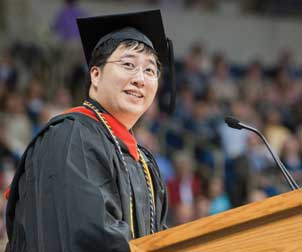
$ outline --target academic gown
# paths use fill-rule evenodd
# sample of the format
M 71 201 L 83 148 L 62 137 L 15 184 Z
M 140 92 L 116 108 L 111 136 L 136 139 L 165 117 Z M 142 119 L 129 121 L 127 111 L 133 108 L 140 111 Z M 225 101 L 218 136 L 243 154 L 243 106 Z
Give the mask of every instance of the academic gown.
M 74 112 L 54 117 L 30 144 L 24 154 L 13 181 L 9 197 L 6 217 L 8 234 L 10 242 L 10 252 L 104 252 L 109 251 L 121 252 L 130 251 L 128 241 L 132 239 L 130 229 L 130 190 L 132 190 L 133 199 L 135 238 L 150 234 L 150 209 L 148 197 L 148 190 L 143 171 L 142 165 L 130 155 L 129 150 L 122 140 L 118 138 L 129 171 L 130 181 L 127 172 L 117 151 L 112 138 L 103 124 L 93 118 L 82 113 Z M 153 157 L 146 149 L 139 147 L 147 162 L 151 175 L 154 188 L 156 212 L 155 229 L 159 231 L 165 228 L 165 221 L 167 209 L 167 199 L 165 187 L 160 176 L 159 170 Z

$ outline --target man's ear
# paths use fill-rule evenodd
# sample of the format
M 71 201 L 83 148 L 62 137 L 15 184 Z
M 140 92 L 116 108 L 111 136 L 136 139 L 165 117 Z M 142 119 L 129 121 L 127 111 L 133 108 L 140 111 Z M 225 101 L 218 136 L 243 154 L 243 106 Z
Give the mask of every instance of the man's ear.
M 101 71 L 100 67 L 94 66 L 92 66 L 90 70 L 91 86 L 92 84 L 93 88 L 97 88 L 98 86 L 99 79 L 101 78 Z

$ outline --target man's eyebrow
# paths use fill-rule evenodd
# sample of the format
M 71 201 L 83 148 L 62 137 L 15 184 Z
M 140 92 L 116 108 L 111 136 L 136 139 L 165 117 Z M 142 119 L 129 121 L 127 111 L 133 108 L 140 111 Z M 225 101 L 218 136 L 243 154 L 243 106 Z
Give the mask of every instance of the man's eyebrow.
M 154 65 L 157 66 L 156 62 L 154 60 L 150 59 L 148 59 L 149 62 Z
M 133 59 L 137 57 L 136 56 L 132 54 L 126 54 L 122 56 L 121 55 L 120 59 L 131 58 Z M 148 62 L 156 66 L 157 66 L 156 62 L 154 60 L 150 59 L 148 59 Z
M 131 54 L 126 54 L 122 56 L 121 55 L 121 59 L 128 58 L 135 58 L 135 55 Z

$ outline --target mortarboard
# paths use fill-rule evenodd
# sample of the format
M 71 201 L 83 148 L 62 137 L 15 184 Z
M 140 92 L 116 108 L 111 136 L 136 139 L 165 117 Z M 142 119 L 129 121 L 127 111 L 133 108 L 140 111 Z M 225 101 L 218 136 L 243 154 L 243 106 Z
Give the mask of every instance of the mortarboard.
M 157 53 L 160 61 L 162 62 L 163 66 L 168 68 L 171 95 L 169 111 L 173 112 L 175 104 L 176 91 L 174 79 L 174 58 L 172 41 L 166 37 L 162 21 L 160 10 L 152 10 L 149 11 L 112 15 L 83 18 L 78 18 L 77 22 L 80 35 L 87 64 L 89 66 L 90 61 L 93 50 L 109 39 L 113 38 L 121 41 L 128 40 L 135 40 L 141 42 L 154 49 Z

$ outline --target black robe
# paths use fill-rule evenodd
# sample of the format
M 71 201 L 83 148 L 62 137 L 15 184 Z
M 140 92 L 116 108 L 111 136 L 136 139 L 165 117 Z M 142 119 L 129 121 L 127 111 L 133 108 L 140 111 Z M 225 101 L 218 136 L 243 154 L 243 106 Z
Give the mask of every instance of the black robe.
M 113 141 L 105 127 L 100 123 L 81 113 L 70 113 L 53 118 L 30 144 L 24 154 L 13 181 L 9 198 L 6 217 L 8 234 L 10 242 L 10 252 L 83 252 L 130 251 L 128 242 L 131 238 L 129 223 L 130 223 L 130 190 L 132 190 L 134 198 L 134 221 L 136 238 L 146 235 L 150 233 L 150 218 L 148 193 L 143 171 L 141 164 L 133 159 L 124 144 L 120 141 L 130 175 L 130 186 L 127 177 L 127 173 L 121 161 Z M 140 147 L 147 162 L 152 177 L 155 193 L 156 215 L 156 231 L 164 230 L 167 208 L 167 200 L 165 187 L 160 177 L 159 170 L 151 154 L 145 148 Z

